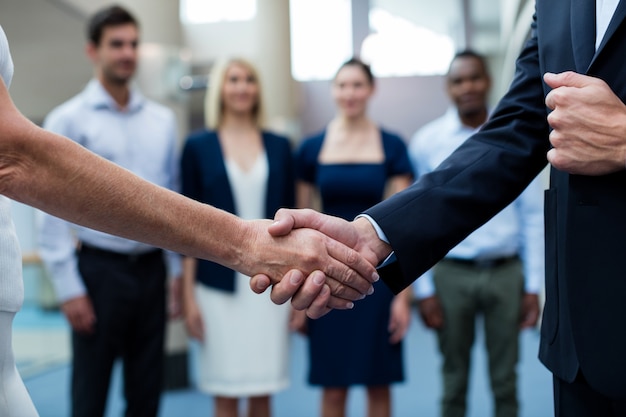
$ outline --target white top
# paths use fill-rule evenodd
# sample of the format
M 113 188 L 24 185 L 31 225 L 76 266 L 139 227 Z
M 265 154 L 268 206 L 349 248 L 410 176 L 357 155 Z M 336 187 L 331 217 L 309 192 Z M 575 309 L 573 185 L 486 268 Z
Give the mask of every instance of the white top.
M 10 200 L 3 196 L 0 196 L 0 311 L 11 312 L 16 312 L 20 309 L 24 295 L 22 276 L 21 259 L 21 254 L 19 243 L 11 217 Z M 6 36 L 0 25 L 0 75 L 7 86 L 10 84 L 13 73 L 13 65 Z
M 538 176 L 518 198 L 489 221 L 448 252 L 447 257 L 466 259 L 492 259 L 515 255 L 519 255 L 524 262 L 525 292 L 538 293 L 542 285 L 544 276 L 544 225 L 543 201 L 544 187 L 542 179 Z M 409 146 L 409 154 L 417 177 L 432 171 L 460 145 L 478 130 L 462 125 L 455 108 L 450 108 L 443 116 L 427 124 L 414 135 Z M 415 282 L 415 291 L 418 299 L 434 295 L 434 287 L 430 271 Z M 480 183 L 474 185 L 480 188 Z
M 205 339 L 201 346 L 198 386 L 200 390 L 209 394 L 236 397 L 267 395 L 285 389 L 289 383 L 289 339 L 288 322 L 290 308 L 288 304 L 276 305 L 271 302 L 268 292 L 258 295 L 249 290 L 249 277 L 235 272 L 235 293 L 226 292 L 200 284 L 196 285 L 196 296 L 205 326 Z M 263 152 L 249 170 L 245 171 L 232 160 L 225 160 L 228 179 L 232 191 L 236 214 L 243 219 L 255 219 L 265 217 L 265 205 L 268 183 L 269 167 L 267 156 Z
M 238 217 L 249 220 L 261 218 L 265 218 L 265 204 L 267 192 L 269 170 L 269 166 L 266 153 L 262 152 L 257 158 L 255 162 L 249 171 L 245 171 L 233 160 L 225 160 L 225 164 L 233 196 L 235 211 Z
M 97 80 L 92 79 L 83 91 L 53 110 L 44 120 L 44 128 L 67 137 L 108 160 L 125 168 L 146 180 L 168 189 L 179 190 L 179 154 L 175 116 L 171 110 L 142 96 L 136 88 L 131 88 L 130 100 L 126 109 L 120 110 L 114 100 Z M 85 289 L 78 271 L 75 251 L 76 239 L 98 248 L 126 254 L 144 253 L 154 249 L 148 245 L 72 224 L 58 218 L 45 214 L 42 218 L 39 236 L 39 252 L 51 276 L 58 299 L 62 302 L 85 294 Z M 178 276 L 180 272 L 179 255 L 168 253 L 169 275 Z
M 17 312 L 20 308 L 23 300 L 24 294 L 22 275 L 21 253 L 18 240 L 11 217 L 10 208 L 10 200 L 3 196 L 0 196 L 0 311 L 13 312 Z

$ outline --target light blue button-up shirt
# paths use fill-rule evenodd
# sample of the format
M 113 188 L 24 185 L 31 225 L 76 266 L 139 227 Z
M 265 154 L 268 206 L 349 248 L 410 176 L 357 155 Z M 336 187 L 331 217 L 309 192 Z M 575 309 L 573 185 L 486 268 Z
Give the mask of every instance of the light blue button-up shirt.
M 176 120 L 173 112 L 164 106 L 146 99 L 135 87 L 131 88 L 129 103 L 125 109 L 121 109 L 99 82 L 93 78 L 82 92 L 53 110 L 44 121 L 44 128 L 60 134 L 71 139 L 112 162 L 124 167 L 144 179 L 163 187 L 179 191 L 179 156 Z M 51 276 L 58 298 L 62 302 L 85 294 L 85 288 L 79 275 L 75 253 L 77 240 L 98 248 L 126 254 L 140 254 L 155 249 L 148 245 L 72 224 L 58 218 L 45 214 L 41 218 L 39 240 L 40 254 Z M 170 275 L 177 276 L 180 272 L 180 261 L 177 255 L 168 252 L 167 261 Z
M 544 230 L 543 209 L 544 181 L 542 177 L 537 177 L 517 199 L 484 225 L 475 231 L 450 251 L 447 256 L 464 259 L 491 259 L 516 255 L 520 256 L 524 264 L 525 284 L 525 292 L 538 293 L 543 283 L 544 275 Z M 456 108 L 450 108 L 443 116 L 427 124 L 414 135 L 409 146 L 409 153 L 415 172 L 416 178 L 432 171 L 460 145 L 478 130 L 462 125 Z M 419 299 L 434 295 L 434 287 L 432 279 L 432 272 L 429 271 L 414 283 L 414 292 Z

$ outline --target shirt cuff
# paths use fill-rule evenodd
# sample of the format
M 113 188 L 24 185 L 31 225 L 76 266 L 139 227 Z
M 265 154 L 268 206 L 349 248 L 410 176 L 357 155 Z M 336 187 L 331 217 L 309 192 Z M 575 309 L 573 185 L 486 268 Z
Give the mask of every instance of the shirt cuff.
M 86 289 L 79 274 L 75 263 L 69 262 L 60 262 L 49 265 L 49 270 L 48 270 L 58 301 L 62 303 L 69 300 L 86 295 Z

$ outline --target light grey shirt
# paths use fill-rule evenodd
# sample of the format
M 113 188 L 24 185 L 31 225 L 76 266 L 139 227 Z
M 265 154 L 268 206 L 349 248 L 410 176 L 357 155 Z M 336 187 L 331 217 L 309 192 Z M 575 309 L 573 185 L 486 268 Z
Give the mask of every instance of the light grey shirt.
M 448 257 L 472 260 L 491 259 L 519 255 L 524 262 L 525 291 L 529 293 L 538 293 L 543 285 L 544 273 L 544 228 L 543 205 L 544 185 L 542 179 L 538 176 L 516 200 L 448 252 Z M 478 130 L 461 124 L 456 108 L 450 108 L 444 115 L 427 124 L 414 135 L 409 146 L 409 155 L 413 164 L 416 178 L 432 171 L 459 146 Z M 432 281 L 431 270 L 415 282 L 414 287 L 417 298 L 424 298 L 434 294 L 434 286 Z M 482 184 L 475 184 L 477 188 Z
M 99 82 L 93 78 L 82 92 L 52 111 L 44 122 L 44 127 L 71 139 L 112 162 L 124 167 L 146 180 L 169 189 L 179 191 L 179 166 L 177 132 L 175 117 L 172 111 L 164 106 L 144 98 L 136 88 L 132 88 L 127 109 L 121 110 Z M 140 254 L 155 249 L 148 245 L 72 224 L 50 215 L 43 215 L 40 223 L 39 244 L 40 254 L 51 276 L 58 298 L 62 302 L 85 294 L 85 289 L 79 275 L 75 252 L 77 240 L 98 248 L 126 254 Z M 177 255 L 168 252 L 169 275 L 177 276 L 180 272 L 180 260 Z

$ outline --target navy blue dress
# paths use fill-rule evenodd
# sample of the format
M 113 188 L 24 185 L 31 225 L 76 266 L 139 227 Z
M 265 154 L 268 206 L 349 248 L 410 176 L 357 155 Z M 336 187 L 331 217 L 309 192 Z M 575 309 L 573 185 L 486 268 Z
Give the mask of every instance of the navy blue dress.
M 387 385 L 404 379 L 401 343 L 393 345 L 389 342 L 390 334 L 388 330 L 391 302 L 394 296 L 384 283 L 380 281 L 374 285 L 375 293 L 356 303 L 352 310 L 334 310 L 318 320 L 308 320 L 309 352 L 309 384 L 331 387 L 343 387 L 353 385 Z M 380 163 L 355 163 L 319 164 L 318 157 L 326 132 L 304 140 L 297 151 L 296 160 L 296 171 L 298 179 L 314 185 L 320 192 L 323 212 L 350 220 L 383 199 L 386 183 L 391 176 L 413 174 L 405 143 L 397 136 L 381 129 L 385 160 Z

